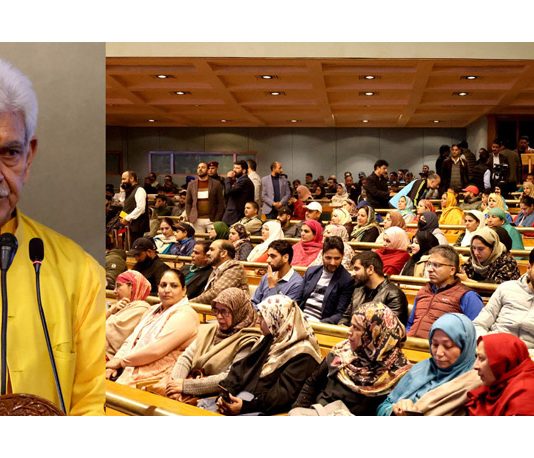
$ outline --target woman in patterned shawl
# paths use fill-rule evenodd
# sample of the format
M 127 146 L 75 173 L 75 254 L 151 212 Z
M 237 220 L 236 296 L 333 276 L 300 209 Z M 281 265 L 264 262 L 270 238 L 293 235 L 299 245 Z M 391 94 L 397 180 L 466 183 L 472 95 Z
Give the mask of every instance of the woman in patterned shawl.
M 222 397 L 218 397 L 217 404 L 220 413 L 234 415 L 261 412 L 269 415 L 287 411 L 295 400 L 304 382 L 321 361 L 320 349 L 312 329 L 305 319 L 298 305 L 289 297 L 282 295 L 273 295 L 256 306 L 260 319 L 260 327 L 264 337 L 258 342 L 247 356 L 233 365 L 227 378 L 219 384 L 230 392 L 230 402 L 224 401 Z
M 352 318 L 348 339 L 337 344 L 305 383 L 290 415 L 316 415 L 330 404 L 342 400 L 353 415 L 374 415 L 377 407 L 386 397 L 400 379 L 411 367 L 400 348 L 406 338 L 405 328 L 394 313 L 382 303 L 367 303 L 357 309 Z

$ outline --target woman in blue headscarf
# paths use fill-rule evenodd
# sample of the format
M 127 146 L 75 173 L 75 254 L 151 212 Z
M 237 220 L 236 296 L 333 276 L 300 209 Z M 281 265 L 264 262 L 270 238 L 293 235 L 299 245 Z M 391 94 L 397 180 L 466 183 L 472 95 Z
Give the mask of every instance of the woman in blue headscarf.
M 467 399 L 467 392 L 481 385 L 481 381 L 473 367 L 475 359 L 476 343 L 476 333 L 472 322 L 464 314 L 450 313 L 442 316 L 434 322 L 429 335 L 431 358 L 418 363 L 404 376 L 395 388 L 377 410 L 377 415 L 452 415 L 465 414 L 464 405 Z

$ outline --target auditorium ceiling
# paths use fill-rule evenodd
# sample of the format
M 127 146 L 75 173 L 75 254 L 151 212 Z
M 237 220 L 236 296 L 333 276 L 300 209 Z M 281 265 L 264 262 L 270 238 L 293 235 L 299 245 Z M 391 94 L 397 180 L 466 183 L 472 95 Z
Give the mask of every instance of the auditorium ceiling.
M 167 58 L 112 57 L 107 59 L 107 124 L 112 126 L 197 127 L 457 127 L 466 127 L 484 115 L 534 115 L 534 60 L 441 59 L 261 58 Z

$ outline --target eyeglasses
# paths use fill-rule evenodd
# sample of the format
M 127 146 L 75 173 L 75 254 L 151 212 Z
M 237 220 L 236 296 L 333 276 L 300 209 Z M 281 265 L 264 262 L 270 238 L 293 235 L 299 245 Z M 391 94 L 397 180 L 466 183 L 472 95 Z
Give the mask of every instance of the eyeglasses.
M 446 266 L 454 267 L 453 265 L 449 264 L 438 263 L 436 262 L 427 261 L 425 264 L 426 268 L 429 269 L 437 269 Z
M 231 312 L 227 309 L 221 309 L 216 307 L 212 307 L 211 310 L 214 316 L 220 315 L 224 318 L 225 318 L 231 315 Z

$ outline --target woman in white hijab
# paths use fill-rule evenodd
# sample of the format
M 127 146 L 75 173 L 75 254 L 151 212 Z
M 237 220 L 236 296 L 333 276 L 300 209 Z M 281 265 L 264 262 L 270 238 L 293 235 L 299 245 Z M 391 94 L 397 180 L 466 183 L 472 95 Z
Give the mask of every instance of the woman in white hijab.
M 264 241 L 258 245 L 256 245 L 247 257 L 247 261 L 252 262 L 266 262 L 267 258 L 267 249 L 271 242 L 275 240 L 279 240 L 284 238 L 284 234 L 279 221 L 275 220 L 270 220 L 263 224 L 261 232 L 261 236 Z
M 454 245 L 455 246 L 470 247 L 473 233 L 474 232 L 485 227 L 485 217 L 483 212 L 476 210 L 469 210 L 464 212 L 464 221 L 466 229 L 464 233 L 459 236 Z

